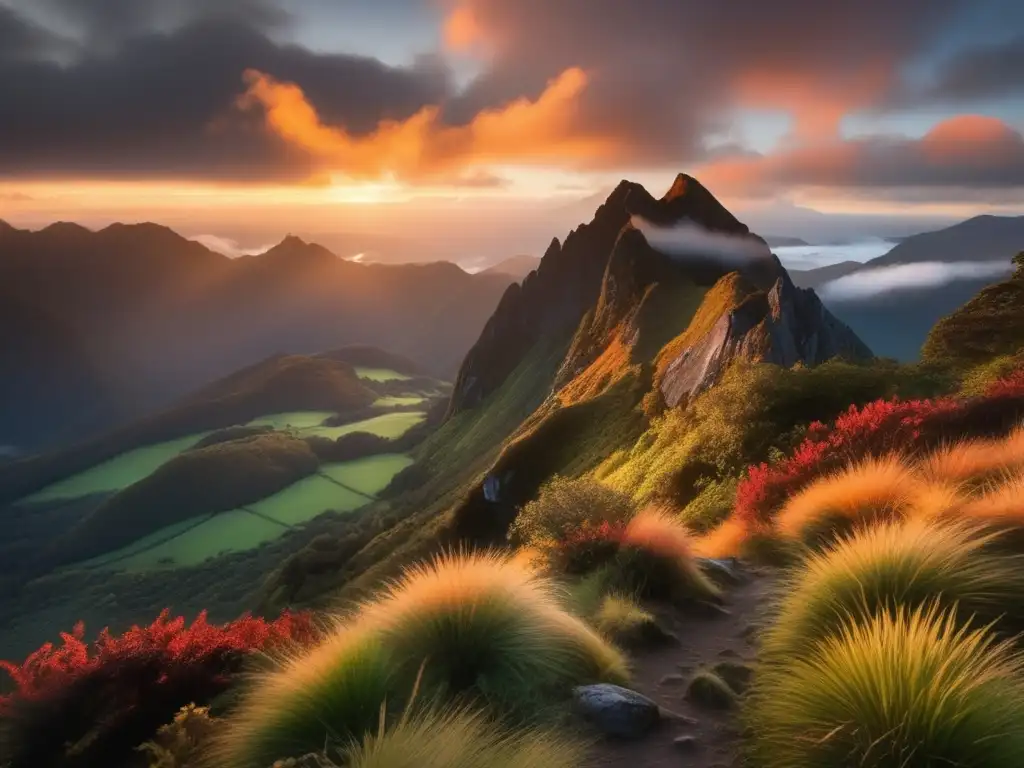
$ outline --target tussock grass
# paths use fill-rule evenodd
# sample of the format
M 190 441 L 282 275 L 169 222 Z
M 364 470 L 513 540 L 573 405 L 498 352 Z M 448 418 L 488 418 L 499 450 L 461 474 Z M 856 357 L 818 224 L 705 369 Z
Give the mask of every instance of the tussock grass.
M 375 634 L 360 627 L 351 628 L 340 625 L 322 644 L 306 653 L 285 659 L 278 668 L 254 677 L 231 716 L 226 719 L 211 748 L 211 765 L 223 768 L 265 768 L 279 758 L 322 752 L 329 743 L 343 743 L 378 729 L 383 704 L 399 709 L 404 703 L 395 675 L 392 656 Z
M 965 503 L 959 511 L 962 515 L 986 527 L 1004 532 L 1001 540 L 1007 547 L 1017 551 L 1024 551 L 1024 474 L 1018 474 L 987 492 Z
M 586 751 L 583 743 L 567 735 L 551 730 L 528 728 L 511 731 L 489 720 L 481 713 L 455 709 L 443 711 L 428 711 L 405 718 L 391 728 L 384 729 L 345 750 L 342 764 L 348 768 L 533 768 L 575 768 L 583 763 Z
M 877 615 L 863 623 L 851 621 L 817 645 L 809 655 L 759 672 L 748 712 L 752 764 L 774 768 L 831 768 L 854 765 L 881 768 L 907 768 L 911 766 L 1011 766 L 1024 764 L 1024 690 L 1021 683 L 1022 660 L 1009 641 L 999 642 L 988 630 L 964 627 L 953 612 L 942 613 L 934 606 Z
M 941 524 L 916 520 L 890 521 L 859 530 L 819 553 L 812 553 L 782 588 L 777 622 L 763 635 L 762 658 L 798 657 L 807 653 L 816 643 L 843 626 L 851 616 L 862 620 L 886 610 L 911 609 L 935 602 L 947 609 L 958 604 L 960 617 L 986 623 L 1002 619 L 1005 629 L 1017 629 L 1024 617 L 1024 558 L 1002 556 L 989 546 L 999 535 L 983 532 L 969 523 Z
M 906 512 L 906 517 L 925 520 L 954 520 L 962 518 L 964 506 L 970 501 L 970 497 L 961 485 L 944 482 L 926 482 L 915 489 L 913 496 L 910 500 Z
M 216 765 L 226 768 L 263 768 L 279 758 L 318 752 L 331 745 L 343 745 L 379 730 L 382 706 L 399 713 L 414 694 L 426 706 L 453 702 L 481 704 L 494 714 L 520 720 L 538 716 L 576 684 L 601 681 L 627 683 L 629 669 L 622 654 L 583 621 L 565 611 L 556 584 L 539 576 L 528 564 L 493 553 L 447 554 L 412 568 L 336 626 L 321 645 L 282 664 L 278 669 L 256 677 L 227 724 L 214 752 Z
M 999 482 L 1001 478 L 1024 467 L 1024 429 L 1019 428 L 1003 439 L 962 441 L 942 448 L 923 458 L 919 465 L 919 471 L 926 481 L 959 485 L 971 489 L 983 488 Z
M 620 594 L 612 594 L 604 597 L 593 618 L 593 622 L 598 631 L 607 637 L 615 638 L 625 636 L 637 631 L 641 627 L 654 621 L 654 616 L 642 608 L 634 598 Z
M 749 527 L 743 522 L 734 518 L 729 518 L 712 530 L 694 540 L 692 546 L 695 556 L 717 559 L 739 556 L 742 552 L 749 535 Z
M 895 519 L 904 516 L 922 484 L 912 470 L 899 456 L 889 456 L 884 458 L 868 458 L 833 474 L 821 478 L 789 499 L 776 518 L 776 529 L 783 538 L 814 544 L 826 542 L 836 534 L 849 530 L 857 524 Z
M 629 676 L 624 658 L 583 622 L 565 612 L 555 583 L 539 576 L 531 567 L 496 554 L 447 555 L 411 568 L 374 600 L 362 606 L 358 623 L 372 627 L 392 653 L 398 676 L 411 680 L 423 664 L 423 689 L 449 695 L 475 691 L 491 701 L 506 701 L 527 692 L 597 680 L 625 681 Z
M 662 508 L 649 507 L 639 512 L 628 524 L 622 537 L 622 548 L 616 560 L 615 568 L 619 577 L 619 586 L 640 595 L 678 600 L 717 600 L 721 595 L 719 588 L 703 573 L 694 556 L 691 538 L 683 522 Z

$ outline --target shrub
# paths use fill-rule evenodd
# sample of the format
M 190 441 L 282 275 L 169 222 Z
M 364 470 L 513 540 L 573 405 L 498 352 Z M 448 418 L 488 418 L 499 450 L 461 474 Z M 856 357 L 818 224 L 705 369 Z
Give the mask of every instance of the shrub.
M 501 768 L 576 768 L 584 763 L 585 747 L 580 741 L 555 731 L 536 728 L 510 730 L 485 718 L 483 714 L 457 709 L 421 713 L 403 719 L 392 727 L 367 736 L 363 741 L 344 750 L 341 764 L 349 768 Z
M 858 524 L 900 518 L 911 504 L 919 483 L 910 468 L 896 456 L 883 459 L 867 459 L 836 473 L 819 479 L 795 495 L 783 507 L 775 520 L 777 532 L 784 538 L 812 543 L 826 541 L 836 532 L 843 532 Z
M 209 717 L 209 709 L 191 704 L 179 710 L 172 722 L 161 727 L 153 740 L 144 743 L 137 749 L 148 756 L 149 768 L 200 768 L 204 747 L 211 739 L 217 727 L 216 719 Z
M 878 614 L 863 622 L 849 621 L 838 633 L 821 641 L 808 656 L 758 670 L 749 708 L 752 764 L 774 768 L 832 768 L 843 765 L 869 765 L 878 768 L 905 768 L 909 766 L 1007 766 L 1024 764 L 1024 693 L 1021 682 L 1022 660 L 1009 641 L 999 642 L 986 630 L 964 627 L 952 612 L 943 614 L 933 607 Z
M 554 555 L 552 547 L 573 537 L 581 537 L 582 558 L 585 562 L 591 558 L 587 551 L 586 532 L 601 530 L 606 526 L 617 527 L 625 523 L 634 513 L 633 505 L 627 496 L 587 477 L 575 479 L 555 476 L 542 487 L 537 498 L 525 505 L 510 528 L 509 539 L 516 544 L 530 546 Z M 571 572 L 580 572 L 587 567 L 575 564 L 571 549 L 558 553 L 558 558 L 566 558 L 559 564 Z
M 684 602 L 694 600 L 718 600 L 721 591 L 702 571 L 693 554 L 690 536 L 681 521 L 662 510 L 649 508 L 638 513 L 628 525 L 622 537 L 622 547 L 612 567 L 617 588 L 628 590 L 638 595 Z
M 966 524 L 937 524 L 920 520 L 883 523 L 859 530 L 820 553 L 811 554 L 797 572 L 783 585 L 776 624 L 765 634 L 762 650 L 764 657 L 782 658 L 803 656 L 819 641 L 840 628 L 850 617 L 866 619 L 877 613 L 898 608 L 911 609 L 938 601 L 943 608 L 959 605 L 961 616 L 988 623 L 1003 618 L 1005 628 L 1018 628 L 1024 615 L 1024 570 L 1020 558 L 1002 556 L 988 547 L 994 537 Z
M 733 508 L 738 481 L 735 477 L 721 481 L 709 481 L 701 484 L 699 494 L 685 506 L 679 516 L 696 532 L 706 532 L 712 529 L 726 519 Z
M 442 700 L 467 700 L 488 705 L 493 713 L 514 718 L 539 715 L 544 706 L 565 697 L 572 684 L 602 680 L 624 683 L 629 675 L 622 655 L 576 617 L 564 612 L 553 583 L 540 577 L 523 562 L 480 553 L 445 556 L 410 569 L 331 633 L 326 642 L 257 679 L 230 720 L 216 754 L 220 765 L 232 768 L 266 766 L 275 759 L 321 750 L 325 744 L 342 744 L 378 730 L 381 705 L 387 703 L 389 711 L 400 711 L 416 690 L 429 705 Z
M 732 688 L 715 672 L 708 670 L 703 670 L 696 673 L 689 683 L 686 694 L 687 699 L 700 706 L 711 709 L 728 709 L 734 707 L 736 695 Z
M 119 765 L 139 745 L 170 720 L 181 707 L 193 702 L 204 704 L 226 689 L 249 653 L 312 643 L 317 635 L 308 615 L 286 613 L 272 623 L 248 616 L 222 626 L 208 624 L 204 613 L 188 626 L 182 616 L 171 620 L 166 610 L 151 624 L 114 637 L 105 630 L 92 646 L 83 642 L 84 626 L 79 623 L 72 634 L 63 633 L 61 647 L 46 643 L 19 665 L 0 661 L 0 667 L 13 679 L 15 693 L 0 698 L 0 716 L 9 720 L 12 730 L 12 767 L 46 765 L 56 762 L 63 766 Z

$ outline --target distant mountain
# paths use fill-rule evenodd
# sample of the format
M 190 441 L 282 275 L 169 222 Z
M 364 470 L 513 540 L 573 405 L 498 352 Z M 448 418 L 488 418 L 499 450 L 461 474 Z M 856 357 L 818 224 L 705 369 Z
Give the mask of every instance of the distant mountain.
M 494 265 L 483 271 L 484 274 L 500 274 L 509 276 L 513 278 L 517 281 L 522 281 L 531 272 L 535 270 L 539 267 L 541 261 L 540 257 L 533 256 L 524 254 L 508 258 Z
M 261 255 L 230 259 L 156 224 L 116 225 L 94 232 L 74 224 L 58 223 L 36 232 L 0 225 L 0 284 L 4 297 L 4 332 L 21 340 L 2 346 L 5 393 L 10 393 L 0 411 L 0 443 L 33 450 L 104 429 L 146 413 L 203 384 L 277 353 L 313 353 L 352 344 L 376 345 L 412 359 L 425 373 L 450 378 L 512 278 L 501 273 L 470 275 L 453 264 L 365 265 L 342 260 L 325 248 L 291 236 Z
M 1024 216 L 1014 217 L 1004 217 L 983 214 L 947 228 L 904 238 L 886 254 L 866 263 L 865 268 L 929 261 L 942 261 L 946 262 L 1008 260 L 1024 247 Z
M 810 245 L 805 240 L 795 237 L 767 235 L 762 237 L 770 247 L 797 247 Z
M 825 283 L 856 271 L 864 266 L 861 262 L 851 261 L 844 261 L 839 263 L 807 270 L 788 269 L 789 274 L 795 285 L 801 288 L 815 288 Z
M 861 298 L 838 298 L 823 294 L 829 308 L 860 335 L 878 355 L 904 360 L 917 360 L 930 329 L 942 318 L 962 306 L 983 289 L 1004 279 L 997 275 L 952 280 L 934 287 L 916 287 L 909 280 L 892 290 Z M 883 256 L 873 259 L 846 273 L 870 279 L 870 270 L 931 262 L 988 262 L 1005 260 L 1008 273 L 1011 258 L 1024 248 L 1024 217 L 1002 217 L 985 215 L 972 218 L 948 228 L 907 237 Z M 793 279 L 806 281 L 808 274 Z M 820 288 L 825 281 L 818 280 L 815 284 Z

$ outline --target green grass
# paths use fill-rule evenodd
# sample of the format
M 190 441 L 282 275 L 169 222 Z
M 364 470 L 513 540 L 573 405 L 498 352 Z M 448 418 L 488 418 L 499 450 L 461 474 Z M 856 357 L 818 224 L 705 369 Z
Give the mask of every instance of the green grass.
M 1007 628 L 1020 628 L 1024 609 L 1024 560 L 992 551 L 994 536 L 965 525 L 945 525 L 915 520 L 877 525 L 857 531 L 821 553 L 810 554 L 803 565 L 783 587 L 778 620 L 763 638 L 762 654 L 775 658 L 796 657 L 807 653 L 813 645 L 842 626 L 849 616 L 863 618 L 882 611 L 917 607 L 939 600 L 944 608 L 959 605 L 961 616 L 984 622 L 1005 618 Z
M 134 571 L 193 566 L 220 554 L 246 551 L 278 538 L 290 528 L 308 522 L 326 511 L 343 512 L 353 511 L 370 502 L 369 498 L 388 484 L 392 477 L 412 462 L 406 455 L 393 454 L 322 466 L 320 472 L 302 479 L 274 494 L 247 506 L 212 516 L 197 516 L 165 527 L 126 546 L 75 566 L 112 568 Z M 338 482 L 350 487 L 344 489 Z
M 269 426 L 277 430 L 295 432 L 300 437 L 321 437 L 332 440 L 354 432 L 366 432 L 386 438 L 397 438 L 426 418 L 424 411 L 387 413 L 364 420 L 338 426 L 328 426 L 323 423 L 336 414 L 326 411 L 297 411 L 264 415 L 250 422 L 247 426 Z
M 767 768 L 831 768 L 856 765 L 877 768 L 901 768 L 941 766 L 1024 766 L 1024 690 L 1021 683 L 1022 659 L 1010 641 L 998 642 L 988 630 L 965 628 L 953 613 L 940 613 L 934 608 L 879 614 L 862 623 L 851 621 L 815 647 L 809 655 L 759 669 L 748 710 L 752 765 Z
M 136 449 L 122 454 L 80 473 L 67 477 L 24 498 L 22 502 L 38 502 L 79 497 L 94 493 L 115 491 L 126 487 L 145 478 L 166 462 L 193 446 L 211 432 L 207 431 L 193 434 L 180 438 Z
M 420 405 L 427 401 L 427 396 L 413 395 L 407 395 L 403 396 L 384 396 L 377 399 L 373 404 L 374 407 L 386 408 L 391 407 L 414 406 Z
M 320 471 L 336 481 L 367 495 L 376 495 L 385 488 L 396 474 L 412 464 L 411 457 L 401 454 L 382 454 L 337 464 L 329 464 L 322 467 Z
M 411 377 L 393 370 L 385 368 L 366 367 L 356 366 L 355 370 L 358 377 L 364 379 L 377 382 L 396 381 L 402 381 L 409 380 Z

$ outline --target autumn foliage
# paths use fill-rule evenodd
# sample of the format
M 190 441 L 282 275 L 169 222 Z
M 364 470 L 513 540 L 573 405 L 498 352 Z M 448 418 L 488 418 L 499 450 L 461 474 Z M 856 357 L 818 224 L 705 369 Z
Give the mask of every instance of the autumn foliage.
M 11 733 L 12 768 L 57 764 L 73 766 L 121 764 L 129 753 L 190 702 L 204 704 L 226 689 L 248 654 L 293 644 L 308 645 L 318 637 L 309 615 L 286 613 L 273 621 L 246 616 L 224 625 L 211 624 L 203 612 L 189 625 L 183 617 L 171 618 L 167 609 L 148 627 L 135 626 L 119 636 L 104 630 L 93 644 L 84 641 L 84 626 L 80 622 L 71 633 L 62 633 L 60 646 L 48 642 L 19 664 L 0 660 L 0 667 L 12 680 L 15 692 L 0 697 L 0 720 Z

